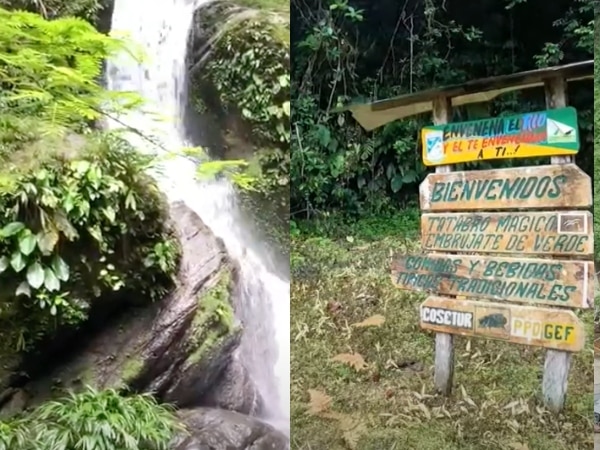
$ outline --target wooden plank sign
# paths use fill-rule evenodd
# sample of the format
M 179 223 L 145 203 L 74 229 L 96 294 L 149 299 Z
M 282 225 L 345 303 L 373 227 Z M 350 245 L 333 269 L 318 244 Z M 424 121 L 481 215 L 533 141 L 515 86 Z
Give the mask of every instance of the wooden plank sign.
M 422 211 L 448 211 L 526 209 L 586 208 L 592 205 L 592 185 L 590 177 L 574 164 L 564 164 L 488 170 L 429 174 L 420 186 L 420 203 Z
M 461 213 L 426 213 L 421 216 L 421 240 L 423 249 L 431 251 L 457 252 L 511 253 L 566 256 L 592 256 L 594 249 L 593 216 L 589 211 L 563 211 L 559 212 Z
M 501 301 L 509 301 L 566 307 L 589 308 L 593 306 L 594 270 L 592 261 L 552 260 L 498 257 L 494 256 L 465 256 L 439 254 L 405 255 L 392 262 L 392 281 L 398 288 L 436 294 L 486 298 Z
M 423 161 L 426 166 L 433 166 L 485 160 L 563 155 L 576 155 L 580 146 L 576 110 L 571 107 L 528 113 L 512 116 L 497 117 L 474 121 L 453 123 L 422 128 Z
M 452 299 L 434 296 L 426 299 L 420 306 L 420 324 L 422 328 L 438 332 L 504 340 L 509 342 L 575 352 L 582 350 L 585 342 L 585 333 L 583 324 L 572 311 L 536 307 Z

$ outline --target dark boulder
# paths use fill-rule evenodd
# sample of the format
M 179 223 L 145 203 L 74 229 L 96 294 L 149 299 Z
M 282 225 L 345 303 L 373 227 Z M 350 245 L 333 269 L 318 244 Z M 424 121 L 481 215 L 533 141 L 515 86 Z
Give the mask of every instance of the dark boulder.
M 197 409 L 181 410 L 178 414 L 182 422 L 187 426 L 188 432 L 177 437 L 171 445 L 171 450 L 285 450 L 289 448 L 287 437 L 271 426 L 253 417 L 226 410 L 205 408 L 197 408 Z
M 86 384 L 100 389 L 126 387 L 135 392 L 154 392 L 159 400 L 181 407 L 203 406 L 201 400 L 209 397 L 220 406 L 226 406 L 226 401 L 214 400 L 220 398 L 249 400 L 230 400 L 230 407 L 237 405 L 244 412 L 251 412 L 256 392 L 247 376 L 242 381 L 228 382 L 228 371 L 239 343 L 241 331 L 234 319 L 232 293 L 236 292 L 237 270 L 229 259 L 223 246 L 195 213 L 182 204 L 174 204 L 171 211 L 171 216 L 181 241 L 183 253 L 177 288 L 162 301 L 147 307 L 125 310 L 89 337 L 83 329 L 80 345 L 65 350 L 66 356 L 53 367 L 49 367 L 38 376 L 20 386 L 20 390 L 6 389 L 0 398 L 10 412 L 35 405 L 67 390 L 79 390 Z M 15 392 L 19 392 L 19 401 L 12 400 Z M 219 391 L 220 385 L 225 392 L 222 396 Z

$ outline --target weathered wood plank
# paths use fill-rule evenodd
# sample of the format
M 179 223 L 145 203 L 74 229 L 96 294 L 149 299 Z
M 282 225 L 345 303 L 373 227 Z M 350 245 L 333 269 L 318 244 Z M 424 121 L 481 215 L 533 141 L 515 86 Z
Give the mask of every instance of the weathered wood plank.
M 483 210 L 576 208 L 586 208 L 592 205 L 592 186 L 590 177 L 574 164 L 563 164 L 477 171 L 469 171 L 429 174 L 420 186 L 420 202 L 422 211 L 450 211 Z
M 418 114 L 430 112 L 435 105 L 434 99 L 441 96 L 452 100 L 452 106 L 457 107 L 474 103 L 489 102 L 499 96 L 517 90 L 529 89 L 541 86 L 548 77 L 559 75 L 569 80 L 593 79 L 594 60 L 585 61 L 572 64 L 492 77 L 483 79 L 472 80 L 456 85 L 432 88 L 407 94 L 392 98 L 378 100 L 371 103 L 361 104 L 353 104 L 334 110 L 334 112 L 351 111 L 354 117 L 367 132 L 391 122 Z
M 420 306 L 420 327 L 428 330 L 453 334 L 502 340 L 514 343 L 574 352 L 582 350 L 585 342 L 585 333 L 583 324 L 572 311 L 526 306 L 462 300 L 433 296 L 426 299 Z
M 594 249 L 593 216 L 589 211 L 565 211 L 559 212 L 464 213 L 427 213 L 421 215 L 421 240 L 423 249 L 432 251 L 459 252 L 508 253 L 566 256 L 592 256 Z
M 593 304 L 594 271 L 592 261 L 560 261 L 541 259 L 459 255 L 429 254 L 425 255 L 403 255 L 392 262 L 392 281 L 399 288 L 436 294 L 486 298 L 491 300 L 581 308 L 590 308 Z

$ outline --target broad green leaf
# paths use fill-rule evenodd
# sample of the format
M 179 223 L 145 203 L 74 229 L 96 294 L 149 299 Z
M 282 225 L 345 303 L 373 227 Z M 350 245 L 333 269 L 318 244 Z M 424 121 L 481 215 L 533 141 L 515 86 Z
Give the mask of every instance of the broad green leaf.
M 19 246 L 20 250 L 23 255 L 28 256 L 32 253 L 36 246 L 37 241 L 35 236 L 28 229 L 19 237 Z
M 25 261 L 21 252 L 14 252 L 11 258 L 10 264 L 14 271 L 18 273 L 22 271 L 25 267 L 26 265 Z
M 102 232 L 101 232 L 100 228 L 96 226 L 91 226 L 93 227 L 88 227 L 87 230 L 89 233 L 96 241 L 101 243 L 103 240 Z
M 52 262 L 52 268 L 55 274 L 60 281 L 67 281 L 70 275 L 69 271 L 69 267 L 66 263 L 60 256 L 56 255 Z
M 10 263 L 10 262 L 8 258 L 9 257 L 4 256 L 0 257 L 0 274 L 4 272 L 8 267 Z
M 79 160 L 75 161 L 71 161 L 71 169 L 76 172 L 78 176 L 84 175 L 89 169 L 91 165 L 91 163 L 87 161 L 83 160 Z
M 290 103 L 291 102 L 287 101 L 283 103 L 283 109 L 287 117 L 288 116 L 289 118 L 290 114 Z
M 10 237 L 17 234 L 22 231 L 25 227 L 24 223 L 18 222 L 12 222 L 5 226 L 0 230 L 0 237 Z
M 278 77 L 279 86 L 280 85 L 281 87 L 285 87 L 289 86 L 289 75 L 282 75 Z
M 116 213 L 114 209 L 112 207 L 108 206 L 107 207 L 102 210 L 102 211 L 107 219 L 111 222 L 114 222 L 116 217 Z
M 37 262 L 29 266 L 27 272 L 27 280 L 30 286 L 36 289 L 40 288 L 44 282 L 45 276 L 43 267 Z
M 70 196 L 66 196 L 63 200 L 63 207 L 67 213 L 69 213 L 73 210 L 74 206 L 74 199 L 71 197 Z
M 28 297 L 32 296 L 31 295 L 31 291 L 28 282 L 24 281 L 16 288 L 15 294 L 17 296 L 24 295 Z
M 136 199 L 134 194 L 133 191 L 129 191 L 129 192 L 126 197 L 125 202 L 125 207 L 128 209 L 135 210 L 137 206 L 136 205 Z
M 403 178 L 400 174 L 396 174 L 392 180 L 391 183 L 391 188 L 394 193 L 398 192 L 402 187 L 404 185 Z
M 52 292 L 54 291 L 58 291 L 60 288 L 60 282 L 59 280 L 54 273 L 51 268 L 45 268 L 44 271 L 44 285 L 47 290 Z
M 50 255 L 54 249 L 59 239 L 59 235 L 57 231 L 53 230 L 39 232 L 36 237 L 38 247 L 43 255 Z

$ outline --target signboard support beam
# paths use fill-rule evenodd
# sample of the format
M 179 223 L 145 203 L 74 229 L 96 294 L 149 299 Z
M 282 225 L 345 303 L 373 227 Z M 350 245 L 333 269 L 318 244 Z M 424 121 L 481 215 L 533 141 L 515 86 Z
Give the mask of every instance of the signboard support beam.
M 435 360 L 434 383 L 436 390 L 444 395 L 450 395 L 452 389 L 454 370 L 454 339 L 452 334 L 446 333 L 436 333 L 435 352 Z M 448 123 L 451 119 L 452 110 L 451 99 L 447 97 L 439 97 L 433 100 L 432 108 L 434 125 L 440 125 Z M 436 173 L 448 173 L 452 171 L 452 165 L 436 166 Z
M 568 375 L 570 370 L 572 354 L 570 352 L 554 350 L 548 350 L 545 359 L 542 386 L 542 392 L 545 405 L 551 412 L 558 413 L 563 409 L 565 402 L 568 383 Z M 565 79 L 560 77 L 556 77 L 548 80 L 544 83 L 545 89 L 546 104 L 549 109 L 560 108 L 567 106 L 567 83 Z M 557 156 L 551 158 L 551 164 L 567 164 L 573 162 L 574 157 L 568 156 Z

